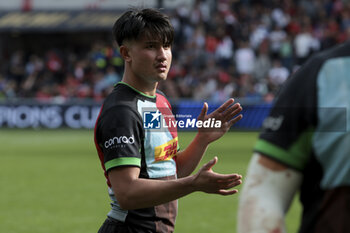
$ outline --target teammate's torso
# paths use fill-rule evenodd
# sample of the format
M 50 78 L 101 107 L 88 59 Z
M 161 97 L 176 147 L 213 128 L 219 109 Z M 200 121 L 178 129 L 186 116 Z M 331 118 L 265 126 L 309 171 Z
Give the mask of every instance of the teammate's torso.
M 303 219 L 300 232 L 318 232 L 322 229 L 326 232 L 337 232 L 349 222 L 344 216 L 350 217 L 350 210 L 344 203 L 349 204 L 350 186 L 350 115 L 348 111 L 350 107 L 350 43 L 332 50 L 325 51 L 309 60 L 309 64 L 298 71 L 288 83 L 277 99 L 269 117 L 269 122 L 275 122 L 273 129 L 267 125 L 260 137 L 255 149 L 259 152 L 283 163 L 302 172 L 304 176 L 300 197 L 304 207 Z M 337 217 L 337 211 L 343 212 L 342 217 Z

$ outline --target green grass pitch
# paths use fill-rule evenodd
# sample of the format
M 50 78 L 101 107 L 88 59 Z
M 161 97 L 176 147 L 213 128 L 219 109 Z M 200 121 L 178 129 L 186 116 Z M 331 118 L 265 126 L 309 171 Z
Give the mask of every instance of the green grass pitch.
M 0 232 L 17 233 L 92 233 L 97 231 L 109 210 L 109 203 L 104 176 L 94 147 L 92 130 L 0 130 Z M 210 233 L 236 233 L 236 225 L 237 207 L 239 194 L 227 197 L 196 192 L 179 200 L 179 212 L 175 229 L 175 233 L 191 233 L 195 232 Z M 219 161 L 213 170 L 217 172 L 226 173 L 237 172 L 244 176 L 258 133 L 248 132 L 229 132 L 222 138 L 210 146 L 201 164 L 208 161 L 215 156 L 219 156 Z M 298 201 L 294 200 L 292 207 L 287 216 L 287 222 L 288 232 L 296 232 L 299 224 L 301 207 Z M 186 133 L 180 132 L 179 137 L 181 147 L 185 148 L 195 133 Z

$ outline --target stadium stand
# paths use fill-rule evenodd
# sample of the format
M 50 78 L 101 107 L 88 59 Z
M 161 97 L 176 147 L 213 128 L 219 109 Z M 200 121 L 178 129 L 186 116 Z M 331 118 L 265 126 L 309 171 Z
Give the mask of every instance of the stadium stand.
M 313 53 L 347 40 L 350 35 L 350 4 L 345 1 L 335 0 L 310 1 L 270 0 L 261 1 L 253 0 L 238 1 L 222 0 L 188 0 L 190 6 L 182 4 L 176 7 L 164 8 L 170 16 L 176 32 L 173 48 L 173 63 L 167 82 L 161 83 L 159 87 L 174 101 L 187 99 L 220 102 L 230 97 L 254 100 L 261 103 L 270 103 L 285 80 Z M 91 99 L 99 102 L 109 93 L 114 84 L 121 79 L 123 71 L 122 62 L 117 49 L 112 42 L 110 28 L 121 9 L 100 9 L 96 6 L 81 11 L 63 10 L 57 12 L 36 10 L 26 6 L 20 12 L 8 10 L 0 12 L 0 100 L 5 101 L 24 98 L 29 98 L 45 102 L 64 103 L 73 99 Z M 56 14 L 56 22 L 52 18 L 52 14 Z
M 174 63 L 169 76 L 170 81 L 160 86 L 172 98 L 208 99 L 221 101 L 229 97 L 257 97 L 270 101 L 287 76 L 291 72 L 315 51 L 326 48 L 347 39 L 350 31 L 350 19 L 349 4 L 339 1 L 227 1 L 223 0 L 211 1 L 203 1 L 195 0 L 191 9 L 181 6 L 169 12 L 176 31 L 176 38 L 174 46 Z M 105 25 L 97 30 L 85 32 L 79 35 L 63 25 L 57 25 L 57 28 L 62 27 L 59 34 L 52 32 L 36 32 L 35 27 L 21 28 L 16 32 L 11 31 L 4 22 L 6 14 L 0 16 L 0 27 L 3 41 L 10 46 L 1 49 L 0 98 L 35 98 L 41 100 L 84 98 L 102 99 L 114 83 L 122 76 L 122 69 L 118 51 L 112 44 L 108 29 Z M 279 63 L 285 70 L 277 73 L 273 63 Z M 96 31 L 100 38 L 93 36 Z

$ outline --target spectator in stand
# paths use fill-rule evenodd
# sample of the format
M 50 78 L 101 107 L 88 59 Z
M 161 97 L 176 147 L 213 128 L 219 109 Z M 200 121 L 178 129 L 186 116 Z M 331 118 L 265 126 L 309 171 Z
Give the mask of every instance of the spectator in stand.
M 273 62 L 273 66 L 271 68 L 268 73 L 268 81 L 270 89 L 272 93 L 277 94 L 278 91 L 284 82 L 286 81 L 290 74 L 289 70 L 281 65 L 281 61 L 279 59 L 275 59 Z
M 283 41 L 287 38 L 287 35 L 285 31 L 277 24 L 273 26 L 273 28 L 269 35 L 270 45 L 270 52 L 273 60 L 274 59 L 279 59 L 280 57 L 280 52 Z
M 271 67 L 271 58 L 269 52 L 269 41 L 266 39 L 260 43 L 260 44 L 257 50 L 257 56 L 255 60 L 254 68 L 254 72 L 253 74 L 256 81 L 260 83 L 264 82 Z
M 215 51 L 215 56 L 218 66 L 219 66 L 225 69 L 229 69 L 228 68 L 232 62 L 233 56 L 233 42 L 231 38 L 225 33 L 224 28 L 219 28 L 217 34 L 218 32 L 218 37 L 219 39 L 218 44 Z
M 17 85 L 17 86 L 24 80 L 25 76 L 25 64 L 24 51 L 20 50 L 16 50 L 11 57 L 9 67 L 9 76 L 8 78 L 15 81 Z
M 95 76 L 96 80 L 94 80 L 94 98 L 97 100 L 101 100 L 107 96 L 104 96 L 105 92 L 106 94 L 106 90 L 111 90 L 115 84 L 121 81 L 121 77 L 117 74 L 114 67 L 112 66 L 108 66 L 106 70 L 106 75 L 102 72 L 98 72 Z
M 294 40 L 295 53 L 296 59 L 296 64 L 300 66 L 304 63 L 313 52 L 319 50 L 320 46 L 318 41 L 313 36 L 311 32 L 312 32 L 312 28 L 309 19 L 306 19 L 304 23 L 301 28 L 301 32 L 297 34 Z
M 293 65 L 293 48 L 292 41 L 289 35 L 287 35 L 281 43 L 280 49 L 279 51 L 279 55 L 281 62 L 282 66 L 286 67 L 289 71 L 292 71 Z
M 277 25 L 278 28 L 283 28 L 287 26 L 290 20 L 290 16 L 282 9 L 283 5 L 283 3 L 278 6 L 277 6 L 273 9 L 271 13 L 271 17 L 273 22 L 273 24 Z
M 241 75 L 244 74 L 252 74 L 254 70 L 255 60 L 256 59 L 254 50 L 250 47 L 248 42 L 241 40 L 238 45 L 239 46 L 235 53 L 235 60 L 237 72 Z
M 268 36 L 269 35 L 268 28 L 263 22 L 257 22 L 253 21 L 253 22 L 251 25 L 251 31 L 249 41 L 250 39 L 250 45 L 254 50 L 258 50 L 260 45 Z

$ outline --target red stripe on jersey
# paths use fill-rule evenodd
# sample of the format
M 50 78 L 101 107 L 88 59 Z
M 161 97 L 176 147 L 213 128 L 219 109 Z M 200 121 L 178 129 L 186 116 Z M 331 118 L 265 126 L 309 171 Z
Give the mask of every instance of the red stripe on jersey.
M 156 106 L 162 114 L 165 120 L 165 121 L 168 125 L 167 124 L 170 134 L 171 132 L 172 137 L 175 138 L 177 137 L 177 128 L 175 118 L 172 112 L 172 109 L 170 104 L 166 98 L 163 95 L 156 93 L 157 98 L 156 101 Z M 171 122 L 170 123 L 170 124 L 167 123 Z
M 101 165 L 103 169 L 105 177 L 106 177 L 107 184 L 110 188 L 111 186 L 111 184 L 106 171 L 104 163 L 104 154 L 100 146 L 98 145 L 96 133 L 97 129 L 97 125 L 101 114 L 102 112 L 103 106 L 103 104 L 101 108 L 95 124 L 94 131 L 94 140 L 95 146 L 97 150 Z

